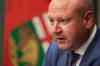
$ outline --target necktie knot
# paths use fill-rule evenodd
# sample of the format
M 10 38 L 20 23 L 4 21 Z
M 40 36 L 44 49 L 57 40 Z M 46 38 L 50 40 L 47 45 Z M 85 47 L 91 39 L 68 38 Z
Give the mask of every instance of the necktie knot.
M 71 62 L 72 66 L 74 66 L 80 57 L 80 55 L 78 53 L 72 52 L 72 58 Z

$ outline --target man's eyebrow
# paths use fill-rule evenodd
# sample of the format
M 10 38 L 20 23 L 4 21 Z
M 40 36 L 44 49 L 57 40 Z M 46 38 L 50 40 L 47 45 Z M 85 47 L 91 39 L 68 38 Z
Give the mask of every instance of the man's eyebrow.
M 64 19 L 66 20 L 72 17 L 67 17 L 67 16 L 64 16 L 64 17 L 57 17 L 57 20 Z M 53 17 L 48 16 L 49 19 L 54 19 Z M 56 19 L 56 18 L 55 19 Z
M 70 17 L 65 16 L 63 17 L 58 17 L 58 20 L 62 19 L 66 20 L 70 18 Z

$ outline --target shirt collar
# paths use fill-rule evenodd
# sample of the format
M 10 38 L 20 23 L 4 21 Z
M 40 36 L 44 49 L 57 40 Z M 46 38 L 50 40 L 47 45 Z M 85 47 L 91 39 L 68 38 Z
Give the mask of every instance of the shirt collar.
M 89 38 L 85 43 L 86 44 L 82 44 L 84 45 L 77 50 L 75 52 L 81 55 L 85 55 L 84 54 L 87 48 L 90 44 L 95 36 L 97 28 L 96 24 L 93 28 L 92 32 Z

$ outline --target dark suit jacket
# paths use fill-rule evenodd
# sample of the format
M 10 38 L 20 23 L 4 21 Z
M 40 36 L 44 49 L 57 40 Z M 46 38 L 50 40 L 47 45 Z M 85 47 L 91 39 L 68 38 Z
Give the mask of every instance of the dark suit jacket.
M 100 66 L 100 29 L 97 29 L 96 35 L 95 35 L 95 37 L 91 43 L 86 51 L 83 57 L 79 66 Z M 59 57 L 59 54 L 58 54 L 60 52 L 57 46 L 56 46 L 56 42 L 54 42 L 50 45 L 50 47 L 48 48 L 48 51 L 47 51 L 46 58 L 45 58 L 46 60 L 45 60 L 45 66 L 68 66 L 68 65 L 65 65 L 66 62 L 63 62 L 67 60 L 65 58 L 68 58 L 67 55 L 61 58 L 62 59 L 62 61 L 59 61 L 59 65 L 58 65 L 57 61 L 58 62 L 58 57 Z M 65 60 L 63 61 L 63 60 Z M 67 54 L 67 53 L 66 53 Z

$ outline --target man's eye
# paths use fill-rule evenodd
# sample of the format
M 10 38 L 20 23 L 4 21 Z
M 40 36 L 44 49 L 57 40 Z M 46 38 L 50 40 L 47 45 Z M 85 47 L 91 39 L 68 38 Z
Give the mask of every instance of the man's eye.
M 51 21 L 49 22 L 53 22 L 55 20 L 52 19 L 48 19 Z
M 63 24 L 68 24 L 66 23 L 70 22 L 71 18 L 68 18 L 64 19 L 60 19 L 57 21 Z
M 65 22 L 67 20 L 63 19 L 58 19 L 58 22 Z
M 54 21 L 53 19 L 49 19 L 49 20 L 51 24 L 52 26 Z

